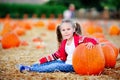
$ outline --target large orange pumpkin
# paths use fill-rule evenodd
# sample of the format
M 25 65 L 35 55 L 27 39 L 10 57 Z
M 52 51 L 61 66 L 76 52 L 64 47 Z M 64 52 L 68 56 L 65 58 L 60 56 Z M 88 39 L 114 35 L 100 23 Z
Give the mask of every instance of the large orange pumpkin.
M 103 47 L 102 48 L 105 58 L 105 67 L 108 68 L 113 68 L 115 66 L 116 62 L 116 56 L 114 51 L 110 45 L 105 44 L 101 46 Z
M 92 49 L 88 49 L 85 45 L 84 43 L 79 45 L 78 45 L 75 50 L 73 54 L 72 62 L 74 70 L 75 70 L 75 72 L 81 75 L 89 75 L 93 74 L 96 75 L 101 73 L 104 69 L 105 64 L 105 60 L 103 52 L 100 45 L 95 45 Z
M 18 47 L 20 44 L 20 40 L 16 34 L 12 32 L 5 34 L 2 38 L 1 42 L 2 44 L 2 48 L 7 49 L 7 48 Z

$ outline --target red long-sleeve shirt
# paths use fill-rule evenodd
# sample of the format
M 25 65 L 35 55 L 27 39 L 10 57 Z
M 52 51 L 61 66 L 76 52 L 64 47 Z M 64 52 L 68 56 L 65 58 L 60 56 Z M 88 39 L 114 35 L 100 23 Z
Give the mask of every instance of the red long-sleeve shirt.
M 54 60 L 59 59 L 63 61 L 66 61 L 67 57 L 67 54 L 65 50 L 66 41 L 68 40 L 63 40 L 61 43 L 61 44 L 59 48 L 57 52 L 56 50 L 56 52 L 45 57 L 40 58 L 39 63 L 40 61 L 40 64 Z M 83 36 L 82 36 L 75 34 L 74 35 L 74 39 L 75 47 L 77 47 L 80 43 L 84 43 L 91 42 L 95 45 L 99 43 L 98 42 L 95 38 L 91 38 Z

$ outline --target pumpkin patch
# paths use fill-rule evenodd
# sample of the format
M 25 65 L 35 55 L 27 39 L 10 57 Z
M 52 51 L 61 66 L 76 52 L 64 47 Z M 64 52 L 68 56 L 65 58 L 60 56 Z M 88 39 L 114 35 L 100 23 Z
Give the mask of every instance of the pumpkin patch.
M 88 50 L 84 45 L 85 44 L 79 44 L 81 45 L 74 56 L 74 62 L 73 67 L 74 65 L 75 72 L 72 72 L 66 73 L 60 71 L 56 71 L 52 73 L 44 73 L 28 72 L 24 74 L 19 72 L 20 71 L 16 70 L 14 66 L 17 64 L 21 64 L 22 63 L 26 65 L 30 65 L 37 61 L 40 57 L 45 56 L 52 53 L 58 49 L 58 47 L 56 39 L 55 31 L 56 26 L 54 26 L 53 31 L 48 30 L 48 24 L 53 22 L 55 25 L 60 23 L 58 19 L 55 19 L 50 21 L 47 19 L 30 19 L 19 19 L 17 20 L 12 18 L 8 20 L 4 19 L 0 20 L 0 30 L 0 79 L 3 80 L 11 80 L 30 79 L 32 78 L 36 80 L 36 79 L 47 80 L 45 79 L 64 80 L 95 80 L 93 79 L 102 80 L 118 80 L 120 79 L 119 74 L 120 76 L 120 54 L 115 54 L 117 53 L 119 47 L 119 53 L 120 53 L 120 44 L 119 46 L 120 40 L 120 35 L 112 36 L 108 34 L 108 26 L 112 26 L 112 21 L 107 20 L 107 22 L 100 20 L 102 21 L 97 20 L 97 21 L 82 20 L 78 20 L 78 23 L 80 23 L 82 28 L 82 35 L 93 37 L 97 38 L 102 45 L 98 45 L 94 46 L 92 50 Z M 91 33 L 90 35 L 87 31 L 87 27 L 89 27 L 90 26 L 94 26 L 94 28 L 93 33 L 91 29 Z M 5 40 L 3 35 L 11 34 L 10 33 L 14 34 L 17 38 L 16 40 L 16 38 L 12 36 L 11 38 L 6 36 Z M 106 56 L 103 52 L 102 46 L 106 45 L 110 47 L 105 47 L 106 52 Z M 24 31 L 22 32 L 21 28 L 25 30 L 25 35 L 24 33 L 23 35 Z M 6 26 L 7 26 L 5 31 L 3 31 L 5 25 Z M 2 31 L 6 33 L 1 34 Z M 4 49 L 2 46 L 3 44 L 5 47 Z M 107 56 L 107 59 L 104 57 Z M 37 27 L 39 26 L 40 28 Z M 103 28 L 103 33 L 102 31 Z M 14 48 L 13 46 L 14 43 Z

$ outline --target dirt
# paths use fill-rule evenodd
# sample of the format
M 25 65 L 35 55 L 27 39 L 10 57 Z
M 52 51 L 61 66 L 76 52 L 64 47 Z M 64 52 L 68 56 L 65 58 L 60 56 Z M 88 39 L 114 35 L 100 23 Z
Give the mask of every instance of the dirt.
M 48 54 L 50 54 L 57 50 L 57 44 L 55 31 L 51 31 L 47 30 L 47 27 L 43 27 L 41 28 L 37 27 L 33 27 L 32 30 L 28 30 L 25 36 L 20 36 L 21 41 L 22 40 L 26 40 L 29 44 L 28 46 L 20 46 L 15 48 L 5 49 L 2 48 L 1 43 L 0 46 L 0 80 L 120 80 L 120 59 L 119 55 L 116 61 L 116 64 L 114 68 L 105 68 L 103 72 L 101 74 L 97 75 L 79 75 L 74 72 L 72 73 L 57 72 L 49 73 L 44 73 L 32 72 L 20 73 L 15 67 L 15 65 L 19 64 L 30 65 L 39 60 L 39 58 Z M 114 36 L 110 36 L 107 31 L 108 27 L 111 23 L 112 22 L 107 22 L 109 23 L 102 23 L 104 31 L 104 33 L 107 39 L 114 43 L 116 46 L 120 48 L 120 35 Z M 39 37 L 44 41 L 40 43 L 45 47 L 37 48 L 36 47 L 37 44 L 32 41 L 34 37 Z M 116 22 L 115 20 L 114 22 Z

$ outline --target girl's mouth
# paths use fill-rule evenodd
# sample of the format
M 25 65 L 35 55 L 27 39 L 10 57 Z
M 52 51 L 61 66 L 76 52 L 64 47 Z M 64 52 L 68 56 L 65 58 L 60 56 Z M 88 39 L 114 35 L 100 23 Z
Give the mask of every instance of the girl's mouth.
M 64 36 L 70 36 L 68 35 L 70 34 L 66 35 Z

